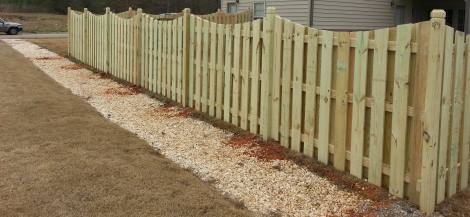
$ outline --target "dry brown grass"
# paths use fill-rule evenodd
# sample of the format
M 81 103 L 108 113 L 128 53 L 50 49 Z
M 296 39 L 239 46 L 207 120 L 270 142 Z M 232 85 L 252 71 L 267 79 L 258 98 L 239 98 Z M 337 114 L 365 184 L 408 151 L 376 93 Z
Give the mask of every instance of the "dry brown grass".
M 67 32 L 67 16 L 65 15 L 52 14 L 42 13 L 8 13 L 0 12 L 0 17 L 7 20 L 7 21 L 16 22 L 23 24 L 24 32 L 33 33 L 59 32 Z
M 0 41 L 0 64 L 2 68 L 0 75 L 0 145 L 0 216 L 246 216 L 251 214 L 239 204 L 228 200 L 207 183 L 203 182 L 190 172 L 183 169 L 156 152 L 142 139 L 112 123 L 98 113 L 95 109 L 47 76 L 21 55 Z

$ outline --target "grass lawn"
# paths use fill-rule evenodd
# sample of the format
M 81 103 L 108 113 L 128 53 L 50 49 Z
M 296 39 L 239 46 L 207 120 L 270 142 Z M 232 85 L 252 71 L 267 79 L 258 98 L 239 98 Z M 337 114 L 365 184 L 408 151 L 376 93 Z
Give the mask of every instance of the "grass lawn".
M 40 13 L 8 13 L 0 12 L 0 17 L 8 21 L 15 22 L 23 24 L 24 28 L 24 32 L 33 33 L 59 32 L 67 32 L 67 16 L 65 15 L 54 14 Z

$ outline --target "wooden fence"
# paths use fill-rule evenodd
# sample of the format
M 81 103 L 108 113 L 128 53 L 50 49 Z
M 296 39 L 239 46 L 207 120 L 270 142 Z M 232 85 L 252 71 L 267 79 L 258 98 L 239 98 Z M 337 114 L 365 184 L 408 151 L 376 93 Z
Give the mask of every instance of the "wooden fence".
M 468 187 L 470 132 L 470 54 L 470 37 L 465 41 L 464 34 L 445 25 L 445 11 L 434 10 L 430 21 L 371 31 L 355 32 L 333 32 L 306 27 L 275 15 L 274 8 L 268 8 L 265 19 L 240 23 L 220 21 L 224 18 L 206 20 L 207 16 L 196 16 L 185 10 L 181 16 L 170 21 L 160 20 L 139 10 L 132 17 L 126 18 L 107 11 L 105 15 L 97 16 L 86 11 L 82 13 L 69 10 L 69 23 L 70 55 L 80 61 L 119 78 L 217 118 L 268 139 L 279 141 L 282 146 L 302 153 L 376 185 L 385 187 L 395 196 L 409 198 L 427 212 L 433 211 L 436 204 Z M 235 20 L 246 21 L 249 17 Z

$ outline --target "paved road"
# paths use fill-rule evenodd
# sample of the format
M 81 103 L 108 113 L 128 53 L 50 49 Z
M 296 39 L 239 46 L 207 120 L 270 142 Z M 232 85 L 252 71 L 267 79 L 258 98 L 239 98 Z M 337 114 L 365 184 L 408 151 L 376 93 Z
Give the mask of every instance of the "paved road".
M 39 34 L 27 33 L 21 33 L 18 35 L 12 35 L 0 34 L 0 39 L 33 39 L 52 38 L 65 38 L 67 37 L 67 33 L 43 33 Z

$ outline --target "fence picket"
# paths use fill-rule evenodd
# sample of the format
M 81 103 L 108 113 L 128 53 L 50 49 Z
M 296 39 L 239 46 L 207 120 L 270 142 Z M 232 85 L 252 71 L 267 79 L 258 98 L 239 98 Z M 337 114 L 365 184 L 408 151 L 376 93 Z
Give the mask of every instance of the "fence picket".
M 159 70 L 158 72 L 159 62 L 159 56 L 158 52 L 159 42 L 159 30 L 158 21 L 157 19 L 153 19 L 153 25 L 152 23 L 154 29 L 153 32 L 154 36 L 153 41 L 153 70 L 152 75 L 153 73 L 153 80 L 152 78 L 153 84 L 153 93 L 157 93 L 159 84 L 158 83 L 158 78 Z
M 465 42 L 464 33 L 457 31 L 455 35 L 456 49 L 455 54 L 456 58 L 455 63 L 455 72 L 453 96 L 452 115 L 451 138 L 450 144 L 449 165 L 449 176 L 447 192 L 449 197 L 455 194 L 457 190 L 458 174 L 458 161 L 459 156 L 458 154 L 460 146 L 460 133 L 462 121 L 463 103 L 464 98 L 463 92 L 463 88 L 465 76 L 464 69 L 464 62 Z
M 166 83 L 167 87 L 166 93 L 166 97 L 171 99 L 172 97 L 172 91 L 173 85 L 172 81 L 174 76 L 173 61 L 174 61 L 173 54 L 173 48 L 174 28 L 174 20 L 170 20 L 172 21 L 168 21 L 169 26 L 168 24 L 167 34 L 168 32 L 167 41 L 167 79 Z
M 151 28 L 151 54 L 151 68 L 150 73 L 151 77 L 150 81 L 150 88 L 149 88 L 152 93 L 156 93 L 156 83 L 157 59 L 157 26 L 156 24 L 157 20 L 152 18 L 151 19 L 151 24 L 150 22 Z M 133 41 L 132 38 L 131 41 Z
M 334 149 L 333 164 L 336 169 L 343 171 L 346 169 L 346 161 L 347 129 L 348 125 L 347 121 L 348 103 L 349 70 L 349 60 L 351 45 L 349 32 L 343 32 L 338 34 L 338 51 L 336 67 L 336 92 L 335 115 L 335 120 L 334 127 L 335 125 L 334 140 L 335 147 Z M 388 39 L 382 42 L 388 44 Z
M 167 58 L 168 60 L 167 51 L 168 45 L 167 41 L 168 33 L 168 22 L 163 22 L 162 33 L 162 53 L 161 51 L 162 59 L 162 69 L 161 74 L 162 72 L 161 88 L 162 86 L 161 94 L 165 96 L 166 96 L 167 92 L 167 77 L 168 67 L 168 63 Z
M 436 200 L 438 203 L 442 202 L 445 198 L 447 171 L 446 173 L 447 165 L 447 158 L 448 150 L 451 110 L 452 88 L 452 84 L 453 72 L 452 68 L 453 60 L 453 53 L 454 31 L 452 27 L 446 27 L 445 49 L 444 58 L 443 86 L 442 95 L 443 101 L 441 105 L 441 110 L 439 150 L 438 175 L 437 196 Z
M 261 46 L 262 42 L 260 37 L 262 20 L 258 20 L 253 22 L 253 42 L 252 57 L 251 55 L 252 61 L 251 79 L 250 114 L 250 132 L 254 134 L 258 134 L 259 102 L 260 96 L 259 83 L 261 67 L 260 61 L 262 50 Z
M 411 36 L 412 27 L 411 23 L 406 25 L 401 25 L 397 27 L 397 45 L 395 59 L 394 88 L 393 91 L 393 110 L 392 125 L 391 148 L 391 160 L 390 164 L 391 174 L 389 192 L 393 195 L 400 197 L 404 197 L 405 161 L 407 120 L 408 116 L 407 114 L 408 104 L 408 90 L 411 50 L 409 44 L 411 44 Z
M 177 100 L 176 85 L 177 87 L 177 76 L 178 70 L 177 66 L 178 52 L 178 46 L 177 48 L 178 42 L 178 33 L 177 29 L 178 25 L 177 20 L 173 20 L 172 23 L 172 39 L 171 37 L 172 49 L 171 56 L 172 60 L 171 65 L 172 63 L 172 68 L 171 75 L 172 73 L 171 80 L 171 99 L 175 101 Z
M 351 150 L 350 173 L 358 178 L 362 178 L 363 165 L 364 141 L 365 108 L 367 71 L 368 51 L 368 38 L 369 32 L 357 32 L 356 37 L 355 62 L 353 84 L 353 102 L 352 123 Z
M 265 141 L 272 138 L 272 129 L 271 125 L 272 121 L 272 90 L 273 86 L 272 84 L 273 78 L 272 74 L 273 68 L 274 54 L 273 50 L 274 46 L 274 31 L 275 13 L 275 9 L 268 6 L 266 16 L 263 22 L 263 45 L 265 49 L 263 51 L 262 78 L 263 82 L 261 82 L 261 113 L 260 122 L 261 120 L 260 133 Z
M 217 81 L 216 83 L 217 65 L 217 47 L 218 43 L 217 32 L 217 24 L 215 23 L 210 23 L 210 57 L 209 64 L 210 62 L 209 71 L 209 104 L 208 102 L 209 108 L 209 115 L 214 118 L 216 107 L 215 109 L 216 101 L 216 88 Z
M 124 56 L 124 60 L 123 79 L 126 81 L 128 81 L 130 65 L 130 60 L 129 62 L 130 55 L 129 50 L 130 52 L 129 36 L 130 34 L 128 30 L 129 28 L 129 21 L 127 18 L 123 20 L 123 29 L 124 39 L 123 39 L 125 44 L 124 49 L 124 53 L 123 51 Z M 145 46 L 148 47 L 148 44 Z
M 201 83 L 202 75 L 202 38 L 203 38 L 202 34 L 203 26 L 202 28 L 203 23 L 202 19 L 198 18 L 196 20 L 196 45 L 195 52 L 196 50 L 195 67 L 196 67 L 195 74 L 195 91 L 194 95 L 195 99 L 195 109 L 199 111 L 201 110 L 201 91 L 202 81 Z
M 225 55 L 224 86 L 225 87 L 224 92 L 224 121 L 230 123 L 231 108 L 232 86 L 232 68 L 233 48 L 232 50 L 233 35 L 232 28 L 226 28 L 226 48 Z
M 195 39 L 195 30 L 196 26 L 195 22 L 195 18 L 194 16 L 190 16 L 189 23 L 189 39 L 190 43 L 189 50 L 189 72 L 188 78 L 189 76 L 188 89 L 188 101 L 189 99 L 188 106 L 193 108 L 194 104 L 194 95 L 195 73 L 195 67 L 194 62 L 195 56 L 195 46 L 196 48 Z
M 162 80 L 163 68 L 162 69 L 163 61 L 163 51 L 162 53 L 163 45 L 163 39 L 162 41 L 163 35 L 163 25 L 162 21 L 157 20 L 157 44 L 157 91 L 155 91 L 159 94 L 162 94 L 162 88 L 163 84 Z
M 127 25 L 127 29 L 126 27 L 127 34 L 128 40 L 127 38 L 128 48 L 129 48 L 127 52 L 126 53 L 128 57 L 128 65 L 126 75 L 126 81 L 131 82 L 132 82 L 133 74 L 133 69 L 135 68 L 134 63 L 134 61 L 135 55 L 133 55 L 134 51 L 134 33 L 132 32 L 133 26 L 133 20 L 131 19 L 129 19 L 126 21 Z
M 382 30 L 376 30 L 374 33 L 374 37 L 377 45 L 374 52 L 372 79 L 372 91 L 373 103 L 371 107 L 371 118 L 370 137 L 369 160 L 368 182 L 381 186 L 382 182 L 382 172 L 383 153 L 385 118 L 385 106 L 386 90 L 387 70 L 389 31 L 387 28 Z
M 332 74 L 333 60 L 332 62 L 333 54 L 333 38 L 334 34 L 330 31 L 321 31 L 322 37 L 323 37 L 321 58 L 322 64 L 321 63 L 320 86 L 320 93 L 319 97 L 320 101 L 319 108 L 319 121 L 318 144 L 318 157 L 319 161 L 325 164 L 328 164 L 329 152 L 329 148 L 330 140 L 329 142 L 330 132 L 330 123 L 331 97 Z
M 238 126 L 240 117 L 239 118 L 240 102 L 240 68 L 241 58 L 240 58 L 242 54 L 241 49 L 242 44 L 241 29 L 242 25 L 240 24 L 235 24 L 234 29 L 234 43 L 233 58 L 234 56 L 233 65 L 232 96 L 232 106 L 231 110 L 232 116 L 232 124 L 236 126 Z
M 293 77 L 292 82 L 293 86 L 292 95 L 292 114 L 291 133 L 292 131 L 291 140 L 291 149 L 295 151 L 300 152 L 301 150 L 302 136 L 301 128 L 302 120 L 302 101 L 303 95 L 302 84 L 303 86 L 304 58 L 303 60 L 305 41 L 304 43 L 305 27 L 296 23 L 295 28 L 294 44 Z
M 470 138 L 470 80 L 470 54 L 469 56 L 470 48 L 470 36 L 467 35 L 466 41 L 467 43 L 465 48 L 467 53 L 466 58 L 466 69 L 465 86 L 464 97 L 465 95 L 464 104 L 464 112 L 462 131 L 461 130 L 462 136 L 462 146 L 460 152 L 461 166 L 460 175 L 461 173 L 460 184 L 460 190 L 464 190 L 468 187 L 469 183 L 469 172 Z
M 202 107 L 201 111 L 205 114 L 208 110 L 209 80 L 209 53 L 210 49 L 209 42 L 209 36 L 210 24 L 208 20 L 204 20 L 203 23 L 203 47 L 202 52 L 203 52 L 202 56 L 203 56 L 202 62 L 203 60 L 202 67 L 202 92 L 201 97 L 202 97 L 201 101 Z
M 308 45 L 307 61 L 306 82 L 306 94 L 304 126 L 305 131 L 307 135 L 307 139 L 304 143 L 304 154 L 313 158 L 314 154 L 315 125 L 316 97 L 316 91 L 318 59 L 318 38 L 319 34 L 318 30 L 312 29 L 308 29 L 308 37 L 307 41 Z
M 273 74 L 272 105 L 272 138 L 275 140 L 279 140 L 280 131 L 280 127 L 281 95 L 282 88 L 281 87 L 281 77 L 283 66 L 283 60 L 282 62 L 283 56 L 283 50 L 282 46 L 283 40 L 283 32 L 284 20 L 277 16 L 275 20 L 274 46 L 273 50 L 274 52 L 274 67 Z
M 240 127 L 245 130 L 248 130 L 248 121 L 249 119 L 248 114 L 249 96 L 248 94 L 250 90 L 249 80 L 250 60 L 250 49 L 251 49 L 250 45 L 251 41 L 250 37 L 251 33 L 251 23 L 247 22 L 243 24 L 243 48 L 241 62 L 242 60 L 241 81 L 240 116 L 241 116 L 240 121 Z
M 131 26 L 131 21 L 130 19 L 126 19 L 125 22 L 125 38 L 126 48 L 125 53 L 126 57 L 125 59 L 126 63 L 125 72 L 125 79 L 126 81 L 130 81 L 130 72 L 132 67 L 131 66 L 131 51 L 130 34 L 131 32 L 129 31 Z
M 217 84 L 216 87 L 217 88 L 216 95 L 216 118 L 218 119 L 222 119 L 223 104 L 224 94 L 224 88 L 223 84 L 224 78 L 224 70 L 223 72 L 225 46 L 224 41 L 225 43 L 225 30 L 224 25 L 218 23 L 217 28 L 217 54 L 216 75 Z
M 177 60 L 177 85 L 176 89 L 177 93 L 177 102 L 181 103 L 182 105 L 184 100 L 183 93 L 183 66 L 184 68 L 183 59 L 184 54 L 183 49 L 183 42 L 184 38 L 183 29 L 183 17 L 179 17 L 177 23 L 178 23 L 177 28 L 177 45 L 178 49 Z
M 124 79 L 124 75 L 125 63 L 125 44 L 126 46 L 125 39 L 125 35 L 124 24 L 124 20 L 121 18 L 119 18 L 119 30 L 120 40 L 119 38 L 120 43 L 119 64 L 120 62 L 119 73 L 119 77 L 120 79 Z
M 289 21 L 284 21 L 284 35 L 283 58 L 282 81 L 281 80 L 282 85 L 281 106 L 281 145 L 285 147 L 290 147 L 290 139 L 291 107 L 291 92 L 292 62 L 292 48 L 293 40 L 294 24 Z
M 147 82 L 148 80 L 148 30 L 148 16 L 144 15 L 142 18 L 142 61 L 143 59 L 142 64 L 141 83 L 140 87 L 148 88 Z M 125 37 L 125 41 L 126 47 L 127 45 L 127 34 Z M 126 48 L 127 51 L 127 47 Z

